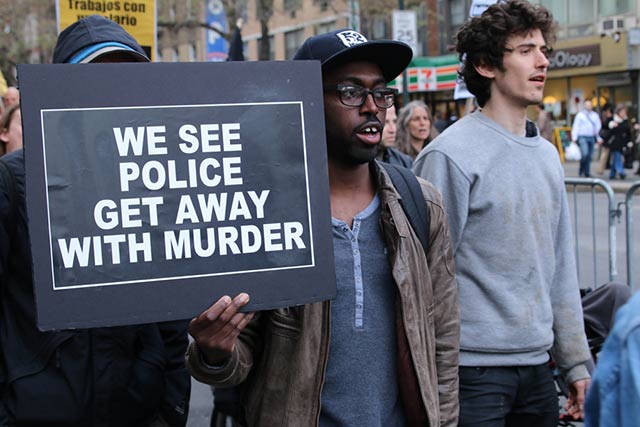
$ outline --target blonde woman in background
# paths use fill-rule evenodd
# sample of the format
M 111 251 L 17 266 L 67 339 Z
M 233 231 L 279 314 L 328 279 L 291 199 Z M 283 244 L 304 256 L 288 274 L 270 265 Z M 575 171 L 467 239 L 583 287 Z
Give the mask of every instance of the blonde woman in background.
M 22 135 L 22 131 L 21 114 L 19 104 L 15 104 L 8 107 L 2 115 L 0 119 L 0 156 L 22 148 L 23 144 Z
M 399 111 L 397 125 L 396 145 L 399 150 L 414 159 L 422 149 L 432 140 L 437 136 L 438 132 L 433 126 L 433 119 L 430 111 L 427 105 L 422 101 L 417 100 L 410 102 Z

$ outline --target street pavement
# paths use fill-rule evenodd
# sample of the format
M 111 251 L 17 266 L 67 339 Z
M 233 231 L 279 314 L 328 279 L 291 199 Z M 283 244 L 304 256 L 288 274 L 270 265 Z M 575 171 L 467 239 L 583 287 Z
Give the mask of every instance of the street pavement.
M 615 179 L 616 180 L 609 179 L 609 170 L 606 170 L 602 176 L 594 172 L 597 167 L 597 160 L 591 163 L 591 178 L 597 178 L 603 180 L 609 184 L 615 193 L 626 193 L 633 183 L 640 180 L 640 176 L 633 173 L 638 169 L 638 162 L 635 162 L 634 169 L 625 169 L 627 174 L 625 180 Z M 579 177 L 579 162 L 566 162 L 563 164 L 566 177 L 576 178 Z
M 210 386 L 201 383 L 192 378 L 191 382 L 192 386 L 191 394 L 189 415 L 187 425 L 187 427 L 210 427 L 210 418 L 213 408 L 213 400 Z

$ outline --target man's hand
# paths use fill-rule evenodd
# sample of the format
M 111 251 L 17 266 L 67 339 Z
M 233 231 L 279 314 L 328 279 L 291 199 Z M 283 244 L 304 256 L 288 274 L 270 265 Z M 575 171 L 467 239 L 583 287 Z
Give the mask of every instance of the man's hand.
M 585 396 L 591 380 L 589 378 L 585 379 L 579 380 L 570 385 L 570 393 L 565 408 L 567 414 L 575 420 L 582 419 L 584 416 L 584 404 Z
M 197 317 L 191 321 L 188 329 L 190 334 L 194 339 L 202 353 L 205 362 L 211 365 L 222 365 L 230 356 L 235 346 L 239 335 L 252 318 L 254 313 L 242 313 L 237 311 L 249 302 L 249 294 L 241 293 L 232 300 L 229 296 L 224 296 Z

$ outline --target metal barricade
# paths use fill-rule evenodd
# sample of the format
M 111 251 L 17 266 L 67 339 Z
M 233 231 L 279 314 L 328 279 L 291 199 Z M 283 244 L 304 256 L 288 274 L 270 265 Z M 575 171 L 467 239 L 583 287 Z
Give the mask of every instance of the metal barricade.
M 593 269 L 594 285 L 598 285 L 597 280 L 598 276 L 597 255 L 598 241 L 596 235 L 596 189 L 600 189 L 608 198 L 608 253 L 609 281 L 615 280 L 618 274 L 616 264 L 616 219 L 619 218 L 622 212 L 616 207 L 614 191 L 608 183 L 602 179 L 590 178 L 565 178 L 565 185 L 572 187 L 573 200 L 574 206 L 574 216 L 573 220 L 576 258 L 578 273 L 580 280 L 580 267 L 579 244 L 580 238 L 578 230 L 579 215 L 578 214 L 578 187 L 586 188 L 586 191 L 591 193 L 591 208 L 592 212 L 591 221 L 591 234 L 593 249 Z M 581 193 L 586 192 L 583 189 Z
M 634 248 L 633 223 L 633 216 L 632 212 L 633 204 L 633 197 L 635 192 L 640 186 L 640 181 L 635 181 L 627 191 L 625 197 L 625 209 L 626 231 L 626 251 L 627 273 L 627 279 L 629 286 L 634 287 L 633 274 Z

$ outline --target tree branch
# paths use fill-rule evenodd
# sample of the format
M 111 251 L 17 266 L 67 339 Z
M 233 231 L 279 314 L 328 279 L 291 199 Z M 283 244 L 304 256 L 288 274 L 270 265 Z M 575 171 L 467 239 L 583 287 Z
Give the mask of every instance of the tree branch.
M 157 25 L 162 28 L 166 28 L 173 32 L 176 32 L 183 28 L 203 28 L 214 31 L 220 35 L 228 39 L 231 35 L 205 22 L 190 19 L 182 22 L 178 22 L 158 21 Z

